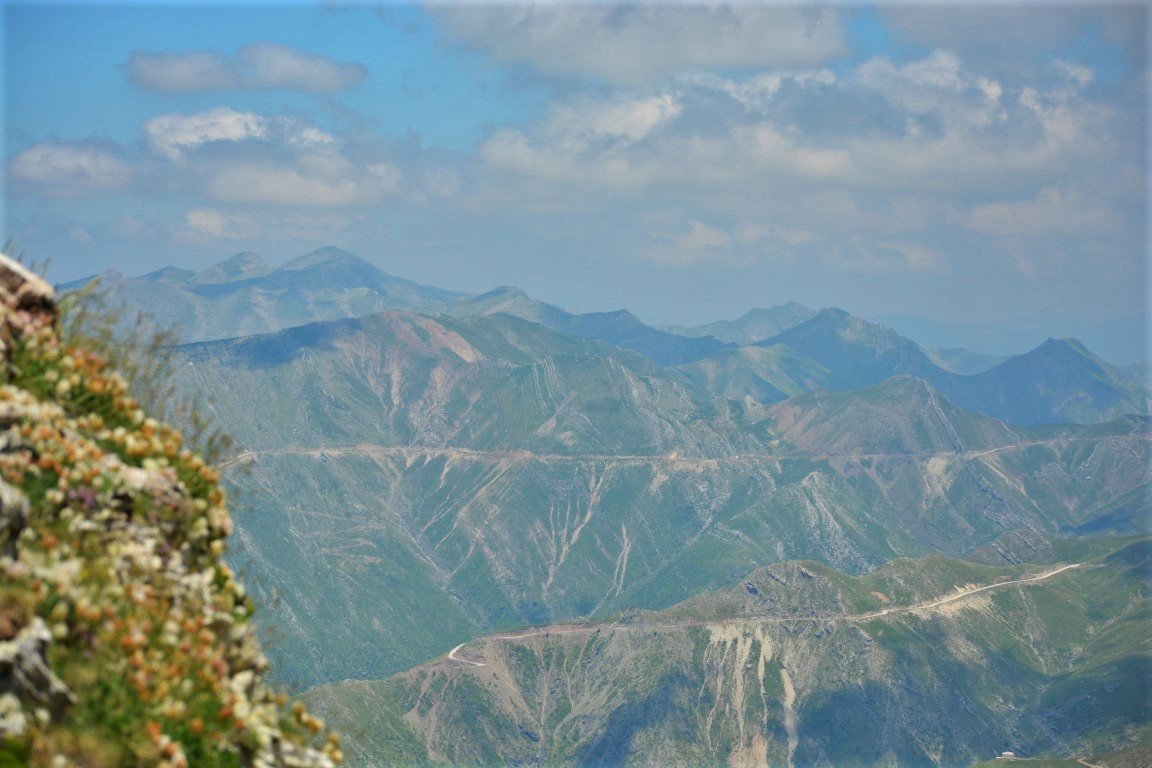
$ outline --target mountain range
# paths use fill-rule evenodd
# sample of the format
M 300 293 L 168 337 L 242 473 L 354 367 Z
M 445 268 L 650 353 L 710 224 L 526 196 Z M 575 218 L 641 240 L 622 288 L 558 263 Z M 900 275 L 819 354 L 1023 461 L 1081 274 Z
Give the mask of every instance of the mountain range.
M 1049 532 L 1091 524 L 1145 488 L 1147 419 L 1137 416 L 1088 427 L 1014 427 L 955 407 L 924 379 L 900 376 L 859 392 L 819 392 L 773 405 L 719 398 L 635 353 L 563 334 L 504 314 L 458 320 L 395 312 L 316 324 L 264 335 L 190 345 L 181 350 L 180 377 L 185 391 L 212 393 L 215 412 L 247 449 L 237 481 L 257 511 L 242 520 L 237 560 L 277 598 L 285 642 L 305 645 L 285 655 L 281 670 L 289 678 L 313 682 L 388 674 L 482 631 L 664 605 L 737 578 L 748 569 L 783 559 L 809 557 L 858 574 L 899 555 L 962 554 L 1018 532 Z M 1137 503 L 1118 524 L 1137 519 L 1147 507 Z M 420 618 L 437 605 L 435 625 Z
M 167 267 L 134 279 L 111 269 L 93 278 L 86 278 L 59 286 L 63 292 L 77 290 L 96 279 L 108 302 L 121 309 L 129 323 L 140 313 L 162 328 L 176 327 L 185 341 L 225 338 L 274 331 L 319 320 L 359 316 L 394 308 L 418 311 L 436 311 L 461 298 L 462 294 L 421 285 L 391 276 L 351 253 L 330 246 L 311 252 L 274 269 L 254 253 L 240 253 L 201 272 Z
M 689 337 L 711 337 L 740 346 L 750 344 L 772 337 L 813 317 L 817 311 L 796 302 L 789 302 L 783 305 L 769 308 L 755 308 L 733 321 L 720 321 L 692 327 L 672 326 L 664 329 L 670 332 Z
M 993 322 L 970 321 L 965 323 L 942 322 L 908 314 L 878 314 L 867 319 L 887 326 L 927 347 L 936 348 L 962 348 L 977 349 L 999 356 L 1010 356 L 1034 347 L 1050 336 L 1074 336 L 1114 365 L 1126 366 L 1146 361 L 1152 348 L 1149 344 L 1148 329 L 1152 327 L 1148 313 L 1144 312 L 1105 321 L 1078 320 L 1068 315 L 1024 316 Z
M 751 311 L 736 321 L 715 323 L 675 333 L 648 326 L 627 311 L 577 314 L 531 298 L 516 288 L 504 287 L 476 296 L 423 286 L 386 274 L 360 258 L 337 248 L 326 246 L 274 270 L 254 254 L 242 253 L 199 273 L 168 267 L 136 279 L 109 272 L 100 278 L 107 295 L 131 314 L 141 312 L 163 326 L 176 326 L 188 342 L 280 330 L 318 320 L 358 317 L 389 309 L 463 318 L 499 314 L 513 315 L 567 335 L 596 340 L 640 353 L 660 366 L 677 366 L 691 381 L 727 398 L 751 397 L 766 404 L 816 389 L 847 390 L 870 386 L 894 375 L 920 375 L 965 408 L 1013 423 L 1096 422 L 1126 413 L 1147 411 L 1147 395 L 1141 369 L 1126 371 L 1110 366 L 1074 339 L 1050 339 L 1025 355 L 1004 359 L 959 349 L 927 351 L 888 328 L 852 316 L 840 309 L 812 310 L 796 303 Z M 79 281 L 62 287 L 73 290 L 87 281 Z
M 789 305 L 694 329 L 653 328 L 627 312 L 578 314 L 532 299 L 513 287 L 469 296 L 398 280 L 339 250 L 322 249 L 276 270 L 247 255 L 198 273 L 169 269 L 109 286 L 140 309 L 167 304 L 168 317 L 191 316 L 194 341 L 175 349 L 177 385 L 203 403 L 243 448 L 223 466 L 240 509 L 229 557 L 260 604 L 276 677 L 309 694 L 350 737 L 354 764 L 739 764 L 844 765 L 853 763 L 968 765 L 1015 745 L 1036 752 L 1089 755 L 1141 739 L 1148 713 L 1124 685 L 1147 673 L 1146 612 L 1131 606 L 1148 566 L 1150 428 L 1146 390 L 1074 340 L 1050 340 L 1029 353 L 1000 361 L 963 350 L 928 352 L 893 331 L 842 312 Z M 880 609 L 876 592 L 895 605 L 917 606 L 967 583 L 991 583 L 1091 559 L 1093 564 L 955 611 L 908 611 L 870 623 L 843 618 Z M 753 621 L 783 609 L 828 614 L 826 624 Z M 1074 701 L 1125 690 L 1071 724 Z
M 939 367 L 919 346 L 891 330 L 836 309 L 828 309 L 774 337 L 738 349 L 728 350 L 680 368 L 690 380 L 729 398 L 750 396 L 763 402 L 772 402 L 816 389 L 849 390 L 871 386 L 895 375 L 913 375 L 929 381 L 956 403 L 974 411 L 1019 424 L 1039 424 L 1057 422 L 1091 423 L 1147 409 L 1147 390 L 1119 370 L 1099 359 L 1075 339 L 1048 340 L 1031 352 L 1007 360 L 982 373 L 964 376 Z

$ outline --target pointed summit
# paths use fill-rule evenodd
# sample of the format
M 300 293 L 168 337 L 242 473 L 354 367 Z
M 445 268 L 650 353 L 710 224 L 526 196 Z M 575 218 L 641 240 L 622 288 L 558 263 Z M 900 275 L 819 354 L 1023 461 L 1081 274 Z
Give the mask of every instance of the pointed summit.
M 492 300 L 513 299 L 527 299 L 529 298 L 525 291 L 515 286 L 503 285 L 495 288 L 478 296 L 474 297 L 471 301 L 480 302 Z

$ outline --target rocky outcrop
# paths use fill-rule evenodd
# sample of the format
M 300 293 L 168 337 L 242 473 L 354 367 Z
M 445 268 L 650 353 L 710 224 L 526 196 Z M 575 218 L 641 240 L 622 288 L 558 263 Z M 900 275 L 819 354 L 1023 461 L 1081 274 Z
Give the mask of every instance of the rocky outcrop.
M 254 607 L 221 557 L 232 524 L 216 470 L 185 445 L 178 430 L 149 418 L 129 394 L 129 385 L 78 332 L 63 340 L 52 288 L 20 265 L 0 255 L 0 351 L 4 376 L 0 399 L 0 765 L 63 766 L 268 766 L 328 768 L 343 759 L 335 735 L 322 734 L 323 724 L 298 705 L 293 709 L 261 679 L 267 664 L 250 621 Z

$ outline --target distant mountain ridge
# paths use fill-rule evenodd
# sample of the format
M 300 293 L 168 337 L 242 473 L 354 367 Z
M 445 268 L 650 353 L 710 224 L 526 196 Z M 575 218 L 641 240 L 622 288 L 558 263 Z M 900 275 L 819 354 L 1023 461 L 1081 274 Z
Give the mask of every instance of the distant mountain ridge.
M 751 310 L 739 319 L 682 329 L 680 334 L 646 325 L 629 311 L 575 313 L 532 298 L 516 287 L 503 286 L 477 296 L 430 287 L 389 275 L 353 254 L 329 245 L 274 268 L 252 253 L 239 253 L 201 272 L 167 267 L 135 279 L 110 271 L 101 276 L 114 301 L 154 318 L 160 326 L 179 326 L 186 341 L 232 338 L 280 330 L 317 321 L 366 316 L 389 309 L 463 318 L 508 314 L 566 335 L 593 340 L 641 354 L 660 366 L 676 366 L 690 381 L 724 397 L 770 403 L 819 389 L 843 391 L 873 386 L 893 376 L 917 376 L 931 383 L 957 405 L 1016 424 L 1102 422 L 1126 413 L 1147 413 L 1148 391 L 1126 370 L 1114 369 L 1075 340 L 1050 340 L 1026 354 L 1006 359 L 956 349 L 928 351 L 891 329 L 832 308 L 817 311 L 793 302 L 773 308 Z
M 612 345 L 638 352 L 662 366 L 680 365 L 704 358 L 732 345 L 709 336 L 692 338 L 649 327 L 627 310 L 577 314 L 530 298 L 520 289 L 505 286 L 473 298 L 464 299 L 446 310 L 447 314 L 456 317 L 468 317 L 504 313 L 539 323 L 559 332 L 583 338 L 596 339 Z
M 1056 315 L 1021 317 L 994 324 L 944 322 L 907 314 L 879 314 L 867 318 L 893 329 L 925 347 L 938 348 L 966 348 L 997 355 L 1017 355 L 1040 344 L 1047 337 L 1076 337 L 1112 365 L 1126 366 L 1147 359 L 1149 355 L 1149 314 L 1145 312 L 1104 321 L 1075 320 Z
M 1040 424 L 1057 422 L 1090 423 L 1104 421 L 1128 413 L 1147 413 L 1147 392 L 1125 373 L 1107 364 L 1074 339 L 1048 341 L 1025 355 L 1011 358 L 982 373 L 964 376 L 941 368 L 915 343 L 892 330 L 834 308 L 823 310 L 812 318 L 776 336 L 747 347 L 727 351 L 679 368 L 689 379 L 729 398 L 750 396 L 762 402 L 774 402 L 817 389 L 847 391 L 873 386 L 893 376 L 914 376 L 930 382 L 958 406 L 1014 424 Z
M 777 335 L 815 316 L 817 311 L 796 302 L 792 301 L 785 304 L 768 308 L 753 308 L 734 321 L 719 321 L 697 326 L 666 326 L 664 330 L 681 335 L 692 337 L 711 336 L 720 340 L 741 346 L 754 343 Z
M 167 267 L 135 279 L 110 269 L 97 277 L 110 300 L 124 307 L 130 314 L 138 312 L 150 317 L 159 327 L 177 327 L 186 342 L 226 338 L 275 331 L 316 321 L 366 315 L 390 309 L 437 312 L 466 294 L 422 285 L 388 274 L 350 252 L 329 246 L 301 256 L 276 269 L 269 266 L 257 254 L 239 253 L 200 272 Z M 92 277 L 61 285 L 61 291 L 75 290 L 91 282 Z

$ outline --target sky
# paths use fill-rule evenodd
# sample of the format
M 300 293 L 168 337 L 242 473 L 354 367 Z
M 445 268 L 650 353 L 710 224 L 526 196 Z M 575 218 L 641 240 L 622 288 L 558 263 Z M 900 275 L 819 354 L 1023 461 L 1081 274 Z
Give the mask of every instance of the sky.
M 945 322 L 1008 322 L 1023 315 L 1105 322 L 1146 311 L 1148 18 L 1144 5 L 844 5 L 585 3 L 310 4 L 28 3 L 4 3 L 4 232 L 30 262 L 49 262 L 49 277 L 61 282 L 113 268 L 135 276 L 168 265 L 202 269 L 239 251 L 255 251 L 275 265 L 329 243 L 355 252 L 392 274 L 442 287 L 476 292 L 515 284 L 537 298 L 585 312 L 627 307 L 652 323 L 701 323 L 792 300 L 863 314 L 913 314 Z

